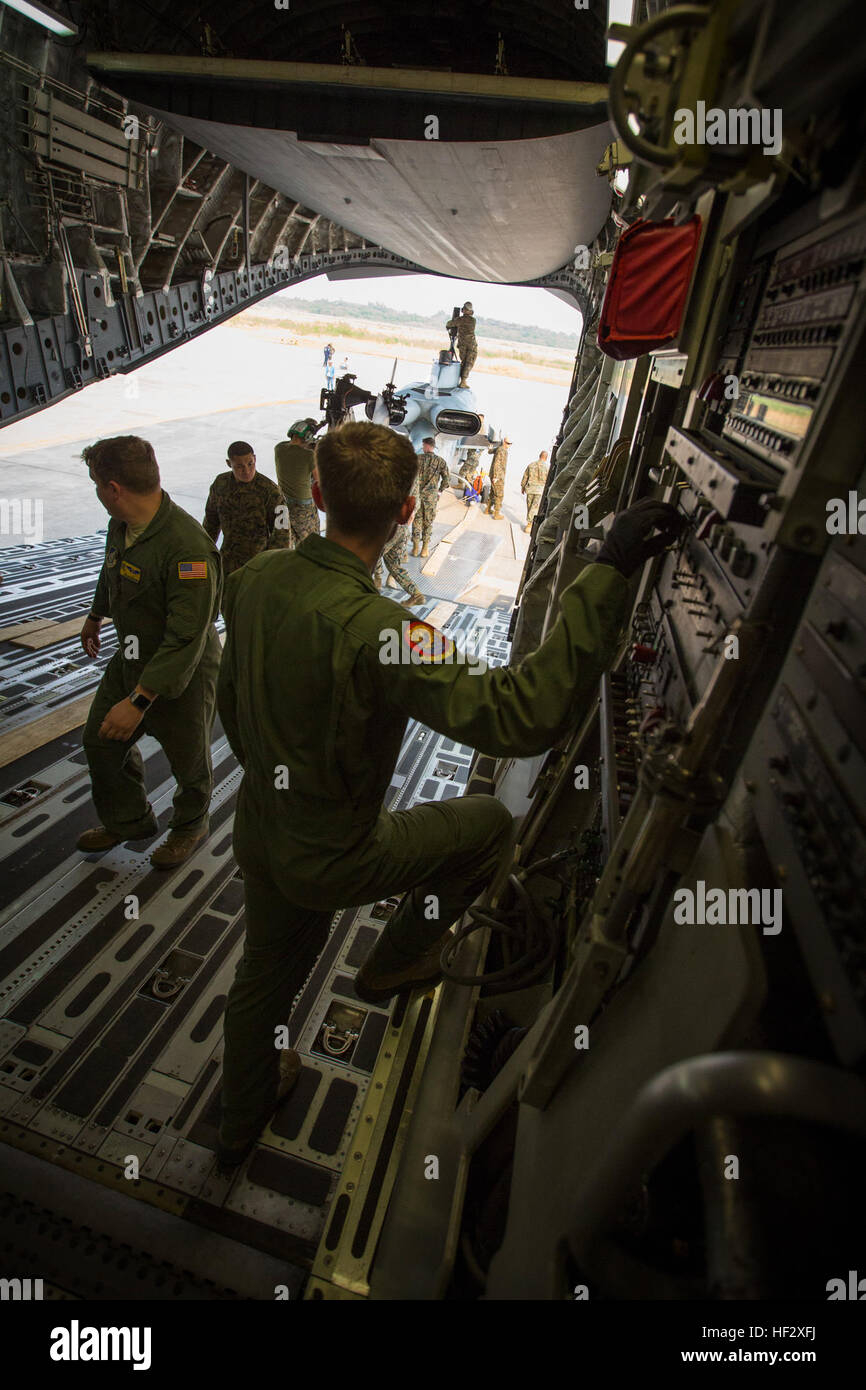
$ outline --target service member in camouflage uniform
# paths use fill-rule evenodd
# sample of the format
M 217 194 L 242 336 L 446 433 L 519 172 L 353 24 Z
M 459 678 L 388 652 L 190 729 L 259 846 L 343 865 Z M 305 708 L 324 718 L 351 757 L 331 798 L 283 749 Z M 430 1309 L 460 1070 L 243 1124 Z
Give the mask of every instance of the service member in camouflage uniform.
M 452 642 L 427 623 L 407 621 L 393 602 L 375 592 L 370 573 L 392 527 L 408 523 L 417 461 L 406 438 L 364 421 L 330 432 L 318 446 L 315 494 L 327 517 L 326 537 L 309 536 L 296 551 L 261 554 L 227 581 L 225 600 L 227 634 L 219 680 L 219 709 L 226 735 L 244 770 L 237 803 L 233 844 L 244 885 L 246 942 L 226 1006 L 219 1166 L 229 1170 L 243 1161 L 280 1099 L 286 1075 L 273 1039 L 327 940 L 334 911 L 405 894 L 353 981 L 357 998 L 380 1005 L 398 992 L 435 985 L 441 977 L 440 953 L 452 939 L 448 930 L 484 889 L 509 846 L 512 815 L 494 795 L 473 794 L 390 812 L 383 805 L 410 719 L 493 757 L 522 758 L 543 752 L 580 723 L 595 695 L 600 675 L 614 658 L 629 606 L 628 573 L 674 540 L 682 524 L 673 508 L 647 501 L 617 517 L 596 560 L 560 596 L 558 617 L 541 646 L 518 665 L 482 670 L 455 660 Z
M 213 779 L 210 747 L 220 646 L 215 627 L 222 590 L 221 560 L 216 546 L 200 525 L 161 490 L 159 472 L 152 446 L 141 438 L 126 436 L 101 440 L 83 451 L 98 498 L 110 515 L 104 560 L 91 609 L 80 634 L 83 650 L 93 658 L 99 653 L 101 622 L 110 615 L 118 638 L 118 649 L 105 668 L 82 735 L 91 777 L 93 800 L 102 825 L 81 835 L 77 847 L 85 852 L 101 852 L 122 841 L 149 838 L 158 834 L 158 825 L 145 790 L 142 759 L 135 742 L 147 732 L 163 747 L 177 784 L 168 840 L 150 856 L 155 867 L 171 868 L 185 861 L 207 834 Z
M 417 499 L 412 528 L 413 556 L 429 556 L 429 540 L 437 509 L 439 496 L 449 482 L 448 466 L 444 459 L 434 452 L 435 438 L 427 437 L 422 442 L 422 452 L 419 456 L 419 473 L 416 487 Z
M 408 524 L 398 526 L 395 536 L 384 548 L 381 559 L 388 571 L 387 585 L 391 587 L 401 587 L 407 590 L 407 597 L 400 602 L 407 607 L 416 607 L 426 602 L 425 595 L 420 591 L 406 568 L 406 562 L 408 557 L 409 529 Z M 377 565 L 376 574 L 380 572 Z
M 466 301 L 460 314 L 448 321 L 447 328 L 456 330 L 457 340 L 457 349 L 461 364 L 460 387 L 467 386 L 469 373 L 476 362 L 477 356 L 476 323 L 472 304 Z
M 251 445 L 243 441 L 237 441 L 229 445 L 227 463 L 232 472 L 220 474 L 214 481 L 208 494 L 203 528 L 216 544 L 221 531 L 224 539 L 221 552 L 224 577 L 266 548 L 283 548 L 289 544 L 288 527 L 278 524 L 286 519 L 284 500 L 279 488 L 272 480 L 257 472 L 255 454 Z
M 529 464 L 525 470 L 521 484 L 521 491 L 526 496 L 527 510 L 527 522 L 524 528 L 524 532 L 530 532 L 534 518 L 537 512 L 544 489 L 547 475 L 548 461 L 547 451 L 542 451 L 537 459 Z
M 468 450 L 458 472 L 459 479 L 464 480 L 472 480 L 480 470 L 479 457 L 480 459 L 480 449 L 473 448 Z
M 320 534 L 319 515 L 311 494 L 311 477 L 315 465 L 314 438 L 317 422 L 309 417 L 292 423 L 288 431 L 288 440 L 275 445 L 275 467 L 280 488 L 287 504 L 290 537 L 295 548 L 308 534 Z
M 493 514 L 493 520 L 503 519 L 501 510 L 504 493 L 509 447 L 512 441 L 506 437 L 501 445 L 492 447 L 487 451 L 494 455 L 491 465 L 490 474 L 491 487 L 489 500 L 486 510 L 488 514 Z

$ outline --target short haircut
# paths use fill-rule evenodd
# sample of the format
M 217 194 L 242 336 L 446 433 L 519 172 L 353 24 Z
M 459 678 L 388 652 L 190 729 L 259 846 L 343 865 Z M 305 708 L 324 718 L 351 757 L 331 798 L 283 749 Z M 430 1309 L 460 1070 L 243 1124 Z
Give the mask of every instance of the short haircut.
M 377 533 L 386 528 L 411 492 L 418 468 L 417 458 L 409 438 L 383 426 L 364 422 L 351 422 L 329 432 L 318 441 L 315 453 L 316 468 L 326 512 L 340 530 L 350 536 Z
M 101 485 L 114 482 L 131 492 L 138 494 L 149 494 L 160 487 L 159 469 L 152 445 L 147 441 L 139 437 L 128 435 L 101 439 L 84 449 L 81 456 Z
M 229 458 L 238 458 L 255 452 L 252 445 L 244 441 L 235 441 L 228 448 L 227 454 Z
M 426 444 L 435 445 L 435 437 L 425 437 L 422 442 Z

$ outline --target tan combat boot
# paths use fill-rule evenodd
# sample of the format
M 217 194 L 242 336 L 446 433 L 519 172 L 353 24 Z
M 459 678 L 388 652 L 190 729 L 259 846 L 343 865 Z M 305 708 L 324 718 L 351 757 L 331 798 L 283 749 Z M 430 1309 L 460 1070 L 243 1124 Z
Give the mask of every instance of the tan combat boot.
M 501 511 L 497 510 L 493 515 L 493 520 L 498 521 L 504 519 Z
M 389 573 L 386 580 L 386 587 L 398 588 L 399 586 L 394 576 Z
M 426 602 L 426 597 L 419 591 L 417 590 L 402 601 L 402 605 L 407 607 L 418 606 Z
M 254 1147 L 261 1133 L 286 1097 L 294 1088 L 302 1072 L 302 1060 L 299 1054 L 292 1049 L 282 1049 L 280 1055 L 279 1080 L 276 1100 L 262 1120 L 256 1134 L 238 1147 L 228 1148 L 219 1143 L 217 1149 L 217 1167 L 225 1176 L 241 1164 Z
M 392 966 L 384 970 L 377 966 L 375 946 L 357 973 L 354 982 L 354 990 L 357 997 L 364 1002 L 373 1003 L 383 1002 L 398 993 L 415 989 L 429 989 L 442 979 L 440 956 L 453 937 L 449 930 L 421 955 L 396 968 Z
M 420 549 L 420 543 L 416 541 L 413 544 L 412 553 L 413 557 L 418 557 Z
M 429 557 L 429 550 L 428 545 L 426 542 L 422 547 L 420 553 L 421 558 L 425 558 Z
M 153 866 L 162 869 L 171 869 L 184 863 L 207 837 L 208 831 L 194 832 L 170 831 L 167 840 L 151 854 L 150 861 Z
M 89 853 L 102 852 L 122 842 L 121 838 L 111 833 L 100 825 L 83 833 L 77 841 L 77 847 L 81 852 Z

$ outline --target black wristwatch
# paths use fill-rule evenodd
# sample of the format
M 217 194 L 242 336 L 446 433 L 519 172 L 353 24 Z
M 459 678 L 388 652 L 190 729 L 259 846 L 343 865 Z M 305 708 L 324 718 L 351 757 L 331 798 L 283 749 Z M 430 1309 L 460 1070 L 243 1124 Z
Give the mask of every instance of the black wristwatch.
M 128 697 L 131 704 L 136 708 L 140 710 L 145 711 L 149 709 L 153 701 L 142 693 L 138 692 L 134 692 Z
M 101 622 L 103 619 L 103 615 L 97 615 L 92 611 L 88 613 L 88 620 L 92 621 Z

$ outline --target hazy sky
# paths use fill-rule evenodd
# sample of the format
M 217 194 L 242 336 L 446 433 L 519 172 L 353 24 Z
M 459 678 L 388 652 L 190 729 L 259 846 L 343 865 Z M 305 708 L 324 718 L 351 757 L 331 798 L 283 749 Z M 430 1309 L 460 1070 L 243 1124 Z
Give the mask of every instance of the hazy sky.
M 482 321 L 486 317 L 509 322 L 540 326 L 578 334 L 581 328 L 581 315 L 576 307 L 569 306 L 548 291 L 530 288 L 486 284 L 431 275 L 389 275 L 380 277 L 329 281 L 325 275 L 308 280 L 293 289 L 281 292 L 276 298 L 293 303 L 314 299 L 341 300 L 357 304 L 380 303 L 394 308 L 428 315 L 443 308 L 449 315 L 453 306 L 471 300 L 477 318 Z M 483 332 L 483 322 L 479 322 L 479 330 Z

